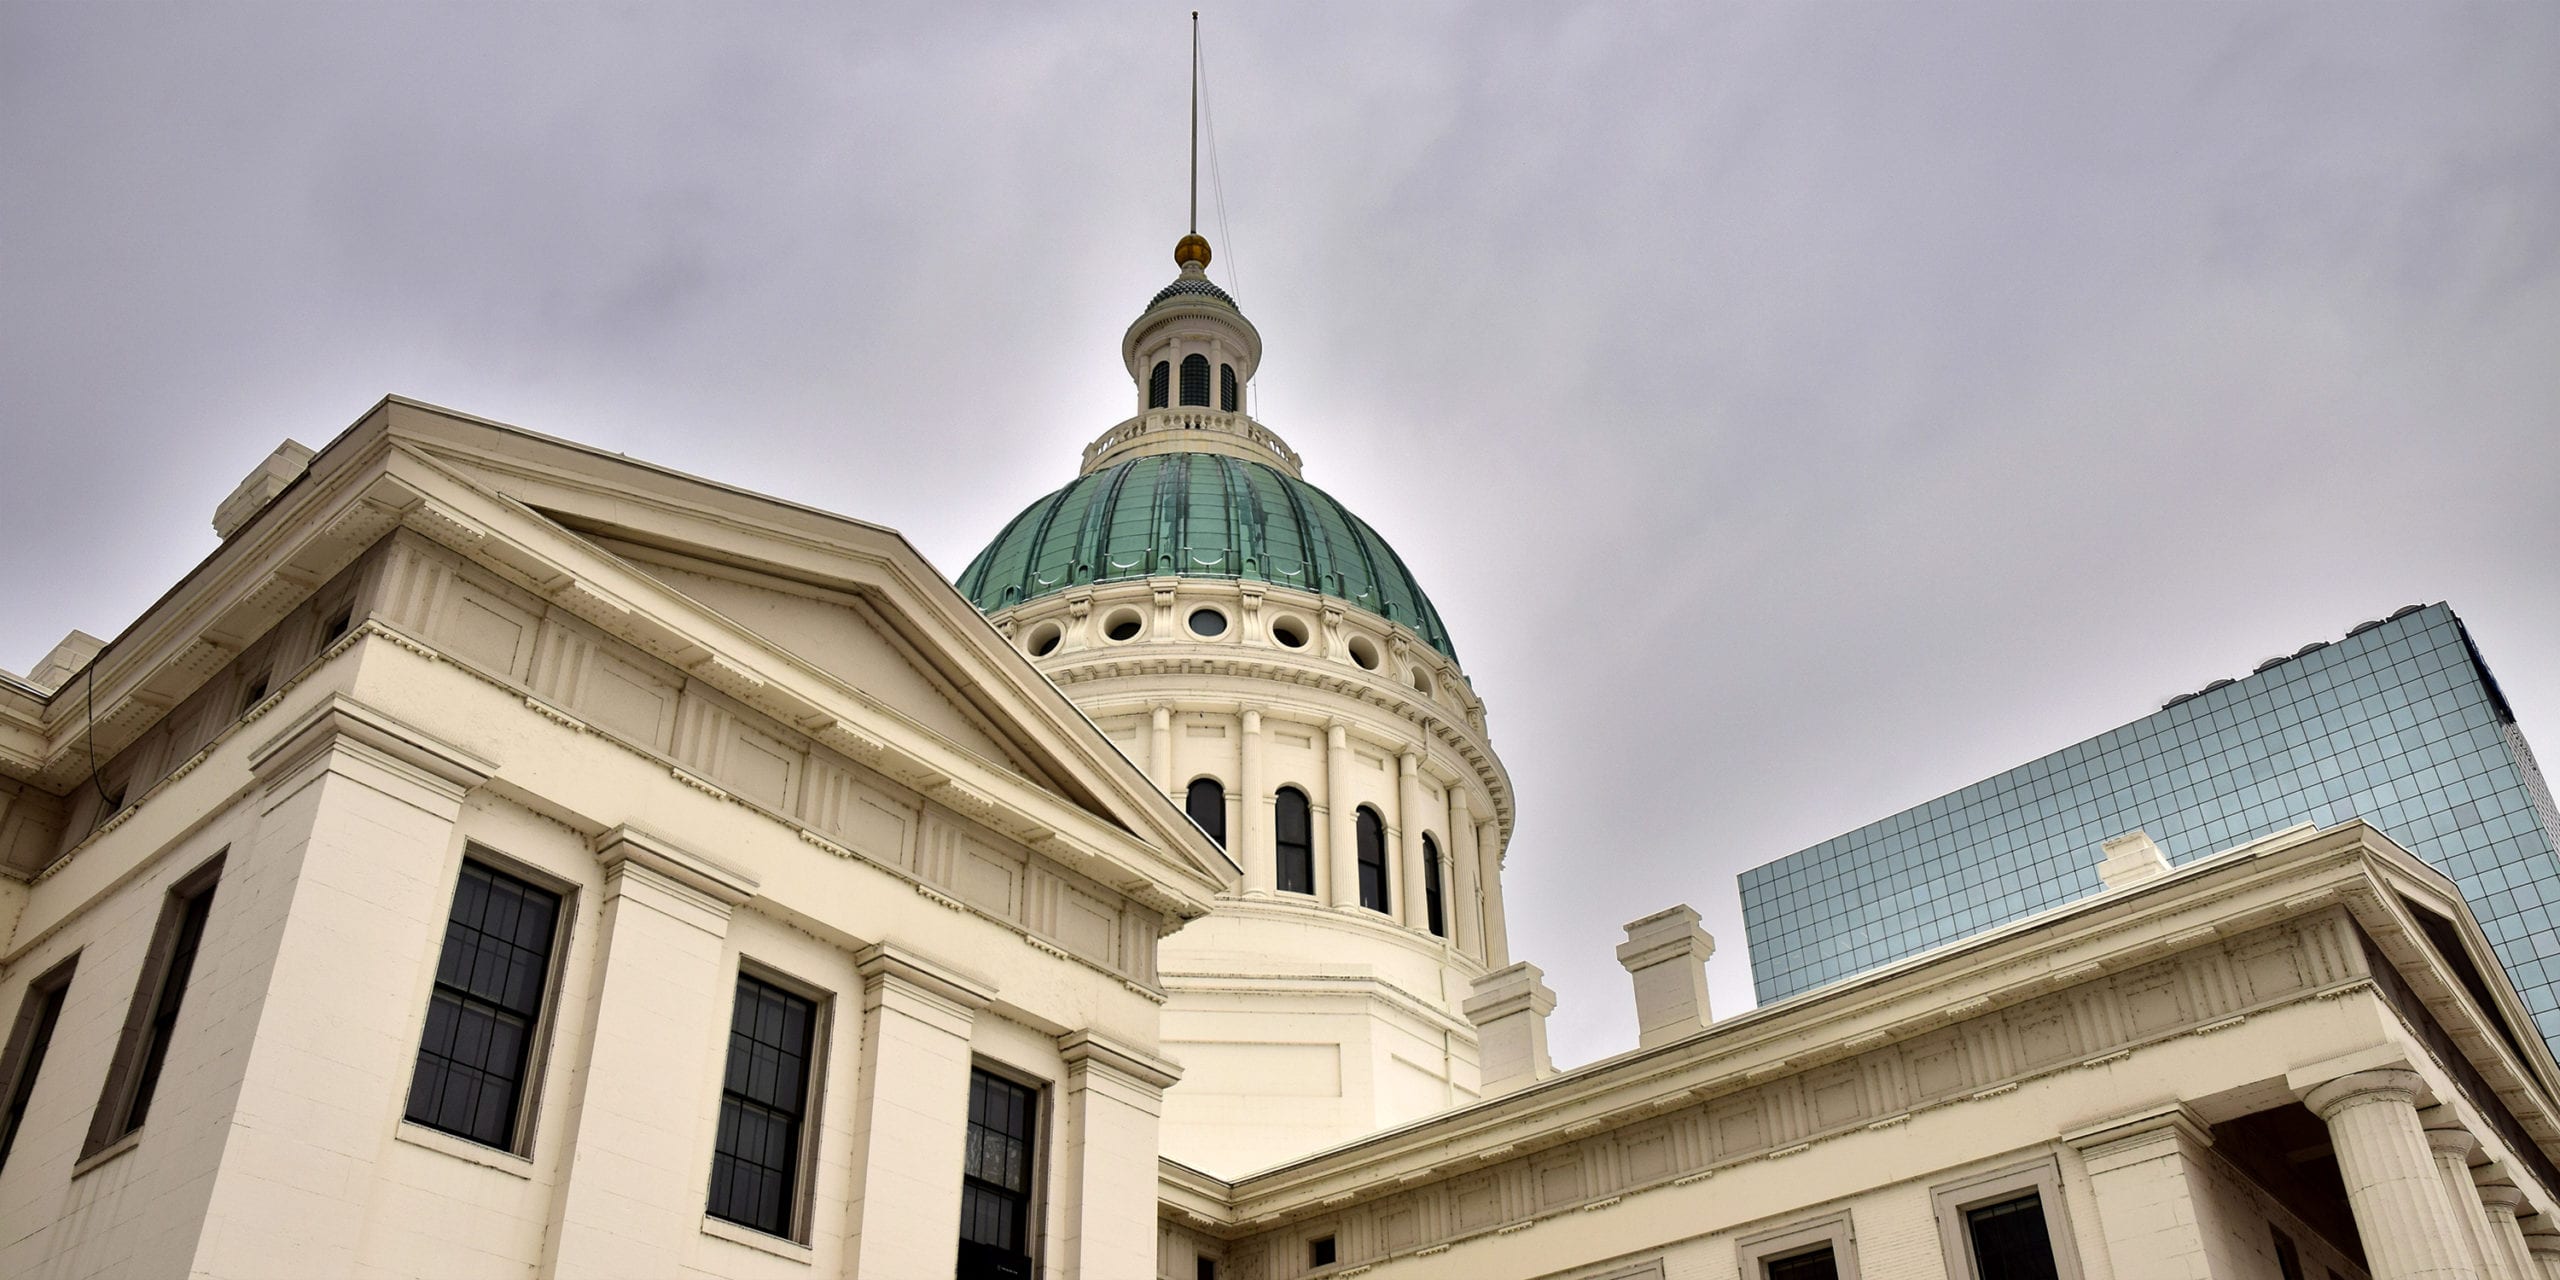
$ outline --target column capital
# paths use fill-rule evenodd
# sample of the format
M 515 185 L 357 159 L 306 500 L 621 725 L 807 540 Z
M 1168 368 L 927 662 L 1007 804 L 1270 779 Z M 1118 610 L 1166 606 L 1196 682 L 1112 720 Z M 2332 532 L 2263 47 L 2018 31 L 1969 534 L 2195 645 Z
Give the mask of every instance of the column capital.
M 868 989 L 893 988 L 927 996 L 969 1019 L 993 1003 L 996 987 L 992 981 L 931 959 L 898 944 L 877 942 L 856 953 L 856 966 Z
M 2424 1080 L 2416 1072 L 2402 1068 L 2382 1068 L 2355 1072 L 2337 1077 L 2310 1088 L 2303 1096 L 2304 1105 L 2324 1119 L 2343 1109 L 2368 1100 L 2389 1100 L 2413 1106 L 2426 1092 Z
M 1418 751 L 1409 749 L 1399 753 L 1399 771 L 1401 776 L 1419 778 L 1420 755 Z
M 2544 1225 L 2524 1232 L 2525 1243 L 2529 1252 L 2536 1257 L 2560 1261 L 2560 1231 Z
M 755 876 L 731 864 L 685 849 L 656 835 L 625 824 L 613 827 L 590 840 L 591 849 L 610 872 L 628 863 L 639 865 L 665 879 L 733 908 L 753 898 L 761 883 Z
M 1181 1078 L 1180 1064 L 1088 1029 L 1068 1033 L 1057 1038 L 1060 1052 L 1073 1074 L 1085 1074 L 1099 1067 L 1157 1092 L 1169 1088 Z
M 1261 730 L 1262 713 L 1257 709 L 1247 708 L 1241 711 L 1242 726 L 1241 731 L 1246 734 L 1259 734 Z
M 2476 1190 L 2483 1205 L 2493 1210 L 2502 1211 L 2511 1216 L 2517 1216 L 2530 1204 L 2529 1199 L 2519 1187 L 2504 1181 L 2477 1181 L 2482 1175 L 2503 1178 L 2504 1174 L 2492 1166 L 2474 1171 Z

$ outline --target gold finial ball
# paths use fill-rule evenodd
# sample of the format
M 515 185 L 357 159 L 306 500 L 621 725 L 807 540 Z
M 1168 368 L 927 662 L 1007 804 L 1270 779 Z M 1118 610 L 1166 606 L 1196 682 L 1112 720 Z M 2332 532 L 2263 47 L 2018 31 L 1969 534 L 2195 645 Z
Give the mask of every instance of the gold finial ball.
M 1204 268 L 1211 261 L 1211 249 L 1208 241 L 1196 233 L 1184 235 L 1176 244 L 1175 257 L 1178 266 L 1187 266 L 1195 262 Z

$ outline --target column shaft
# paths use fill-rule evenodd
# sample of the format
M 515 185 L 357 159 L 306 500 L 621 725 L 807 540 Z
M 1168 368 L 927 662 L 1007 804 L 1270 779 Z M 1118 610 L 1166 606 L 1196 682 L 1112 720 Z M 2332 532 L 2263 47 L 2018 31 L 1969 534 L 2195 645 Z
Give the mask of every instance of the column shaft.
M 1327 900 L 1336 907 L 1356 908 L 1360 905 L 1355 824 L 1355 799 L 1351 793 L 1352 754 L 1345 725 L 1337 721 L 1327 727 L 1327 783 L 1326 788 L 1328 851 L 1326 862 L 1331 872 Z
M 1237 841 L 1229 850 L 1243 868 L 1247 896 L 1268 897 L 1276 894 L 1276 851 L 1272 834 L 1272 801 L 1264 779 L 1264 745 L 1260 712 L 1248 708 L 1242 712 Z
M 1425 811 L 1423 787 L 1419 772 L 1420 755 L 1409 750 L 1399 756 L 1399 817 L 1403 889 L 1400 915 L 1407 927 L 1428 935 L 1429 926 L 1426 884 L 1427 877 L 1423 842 L 1429 815 Z
M 712 1145 L 702 1101 L 715 1090 L 710 1075 L 724 1048 L 734 979 L 722 961 L 733 906 L 751 891 L 755 882 L 638 833 L 618 828 L 598 841 L 598 855 L 608 863 L 596 994 L 591 1001 L 587 1052 L 558 1207 L 548 1275 L 565 1278 L 672 1274 L 682 1270 L 704 1211 Z
M 1173 748 L 1171 718 L 1171 708 L 1160 704 L 1150 708 L 1150 752 L 1149 773 L 1158 790 L 1169 796 L 1173 796 Z
M 2527 1202 L 2520 1191 L 2511 1185 L 2481 1186 L 2474 1199 L 2482 1205 L 2487 1227 L 2488 1274 L 2498 1280 L 2539 1280 L 2539 1268 L 2532 1258 L 2517 1213 Z
M 859 1084 L 853 1120 L 849 1237 L 850 1274 L 861 1278 L 948 1275 L 957 1253 L 971 1063 L 970 1036 L 976 1014 L 991 996 L 916 956 L 877 944 L 859 956 L 864 982 Z
M 1484 928 L 1485 963 L 1490 968 L 1499 968 L 1509 964 L 1507 925 L 1500 871 L 1501 850 L 1499 824 L 1488 818 L 1477 827 L 1479 852 L 1477 864 L 1480 877 Z
M 2493 1280 L 2520 1280 L 2503 1274 L 2494 1264 L 2488 1219 L 2484 1214 L 2470 1174 L 2468 1156 L 2478 1145 L 2468 1132 L 2454 1126 L 2426 1130 L 2431 1156 L 2456 1217 L 2463 1220 L 2462 1242 L 2477 1273 Z
M 1449 788 L 1447 828 L 1450 834 L 1450 847 L 1445 852 L 1451 879 L 1448 895 L 1453 941 L 1461 954 L 1481 959 L 1478 916 L 1477 841 L 1463 781 Z
M 2463 1241 L 2466 1229 L 2446 1196 L 2441 1176 L 2434 1166 L 2413 1100 L 2422 1084 L 2417 1074 L 2402 1069 L 2357 1072 L 2311 1089 L 2305 1102 L 2327 1122 L 2359 1234 L 2364 1244 L 2374 1280 L 2469 1280 L 2477 1275 Z

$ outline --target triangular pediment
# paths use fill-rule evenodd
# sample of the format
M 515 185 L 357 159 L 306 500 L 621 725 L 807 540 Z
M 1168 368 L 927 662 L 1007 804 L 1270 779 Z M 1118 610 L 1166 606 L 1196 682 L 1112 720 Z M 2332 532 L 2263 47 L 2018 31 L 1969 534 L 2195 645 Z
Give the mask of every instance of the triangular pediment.
M 603 590 L 654 634 L 654 648 L 695 646 L 720 663 L 741 662 L 788 700 L 799 696 L 779 686 L 802 683 L 859 709 L 850 731 L 894 748 L 912 741 L 936 762 L 922 768 L 967 775 L 970 791 L 1031 789 L 1129 837 L 1159 864 L 1145 874 L 1185 886 L 1184 898 L 1201 900 L 1239 875 L 1233 863 L 911 546 L 893 531 L 427 406 L 392 399 L 383 412 L 395 443 L 491 501 L 489 522 L 525 539 L 523 548 L 480 550 L 504 568 L 510 559 L 540 558 L 543 568 L 512 567 L 518 577 L 575 576 L 591 565 Z M 552 593 L 587 589 L 535 582 Z

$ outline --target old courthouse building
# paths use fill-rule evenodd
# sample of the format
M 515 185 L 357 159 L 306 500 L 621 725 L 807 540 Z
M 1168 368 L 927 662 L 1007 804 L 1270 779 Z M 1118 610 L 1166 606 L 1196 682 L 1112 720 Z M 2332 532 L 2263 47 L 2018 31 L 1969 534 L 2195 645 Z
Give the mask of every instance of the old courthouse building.
M 1638 1047 L 1561 1073 L 1544 1046 L 1552 994 L 1509 945 L 1502 870 L 1519 809 L 1455 637 L 1388 540 L 1312 482 L 1323 470 L 1244 410 L 1263 344 L 1193 236 L 1122 341 L 1132 413 L 1095 436 L 1073 478 L 1001 528 L 953 584 L 890 531 L 425 404 L 390 398 L 316 452 L 287 444 L 218 503 L 219 548 L 109 643 L 76 633 L 25 677 L 0 677 L 0 1276 L 1018 1277 L 1882 1280 L 2560 1280 L 2560 1068 L 2463 892 L 2369 809 L 2155 834 L 2100 825 L 2037 852 L 2042 898 L 1887 954 L 1842 957 L 1799 938 L 1783 1000 L 1714 1019 L 1696 914 L 1675 905 L 1627 926 Z M 1858 904 L 1788 881 L 1789 903 L 1851 943 Z

